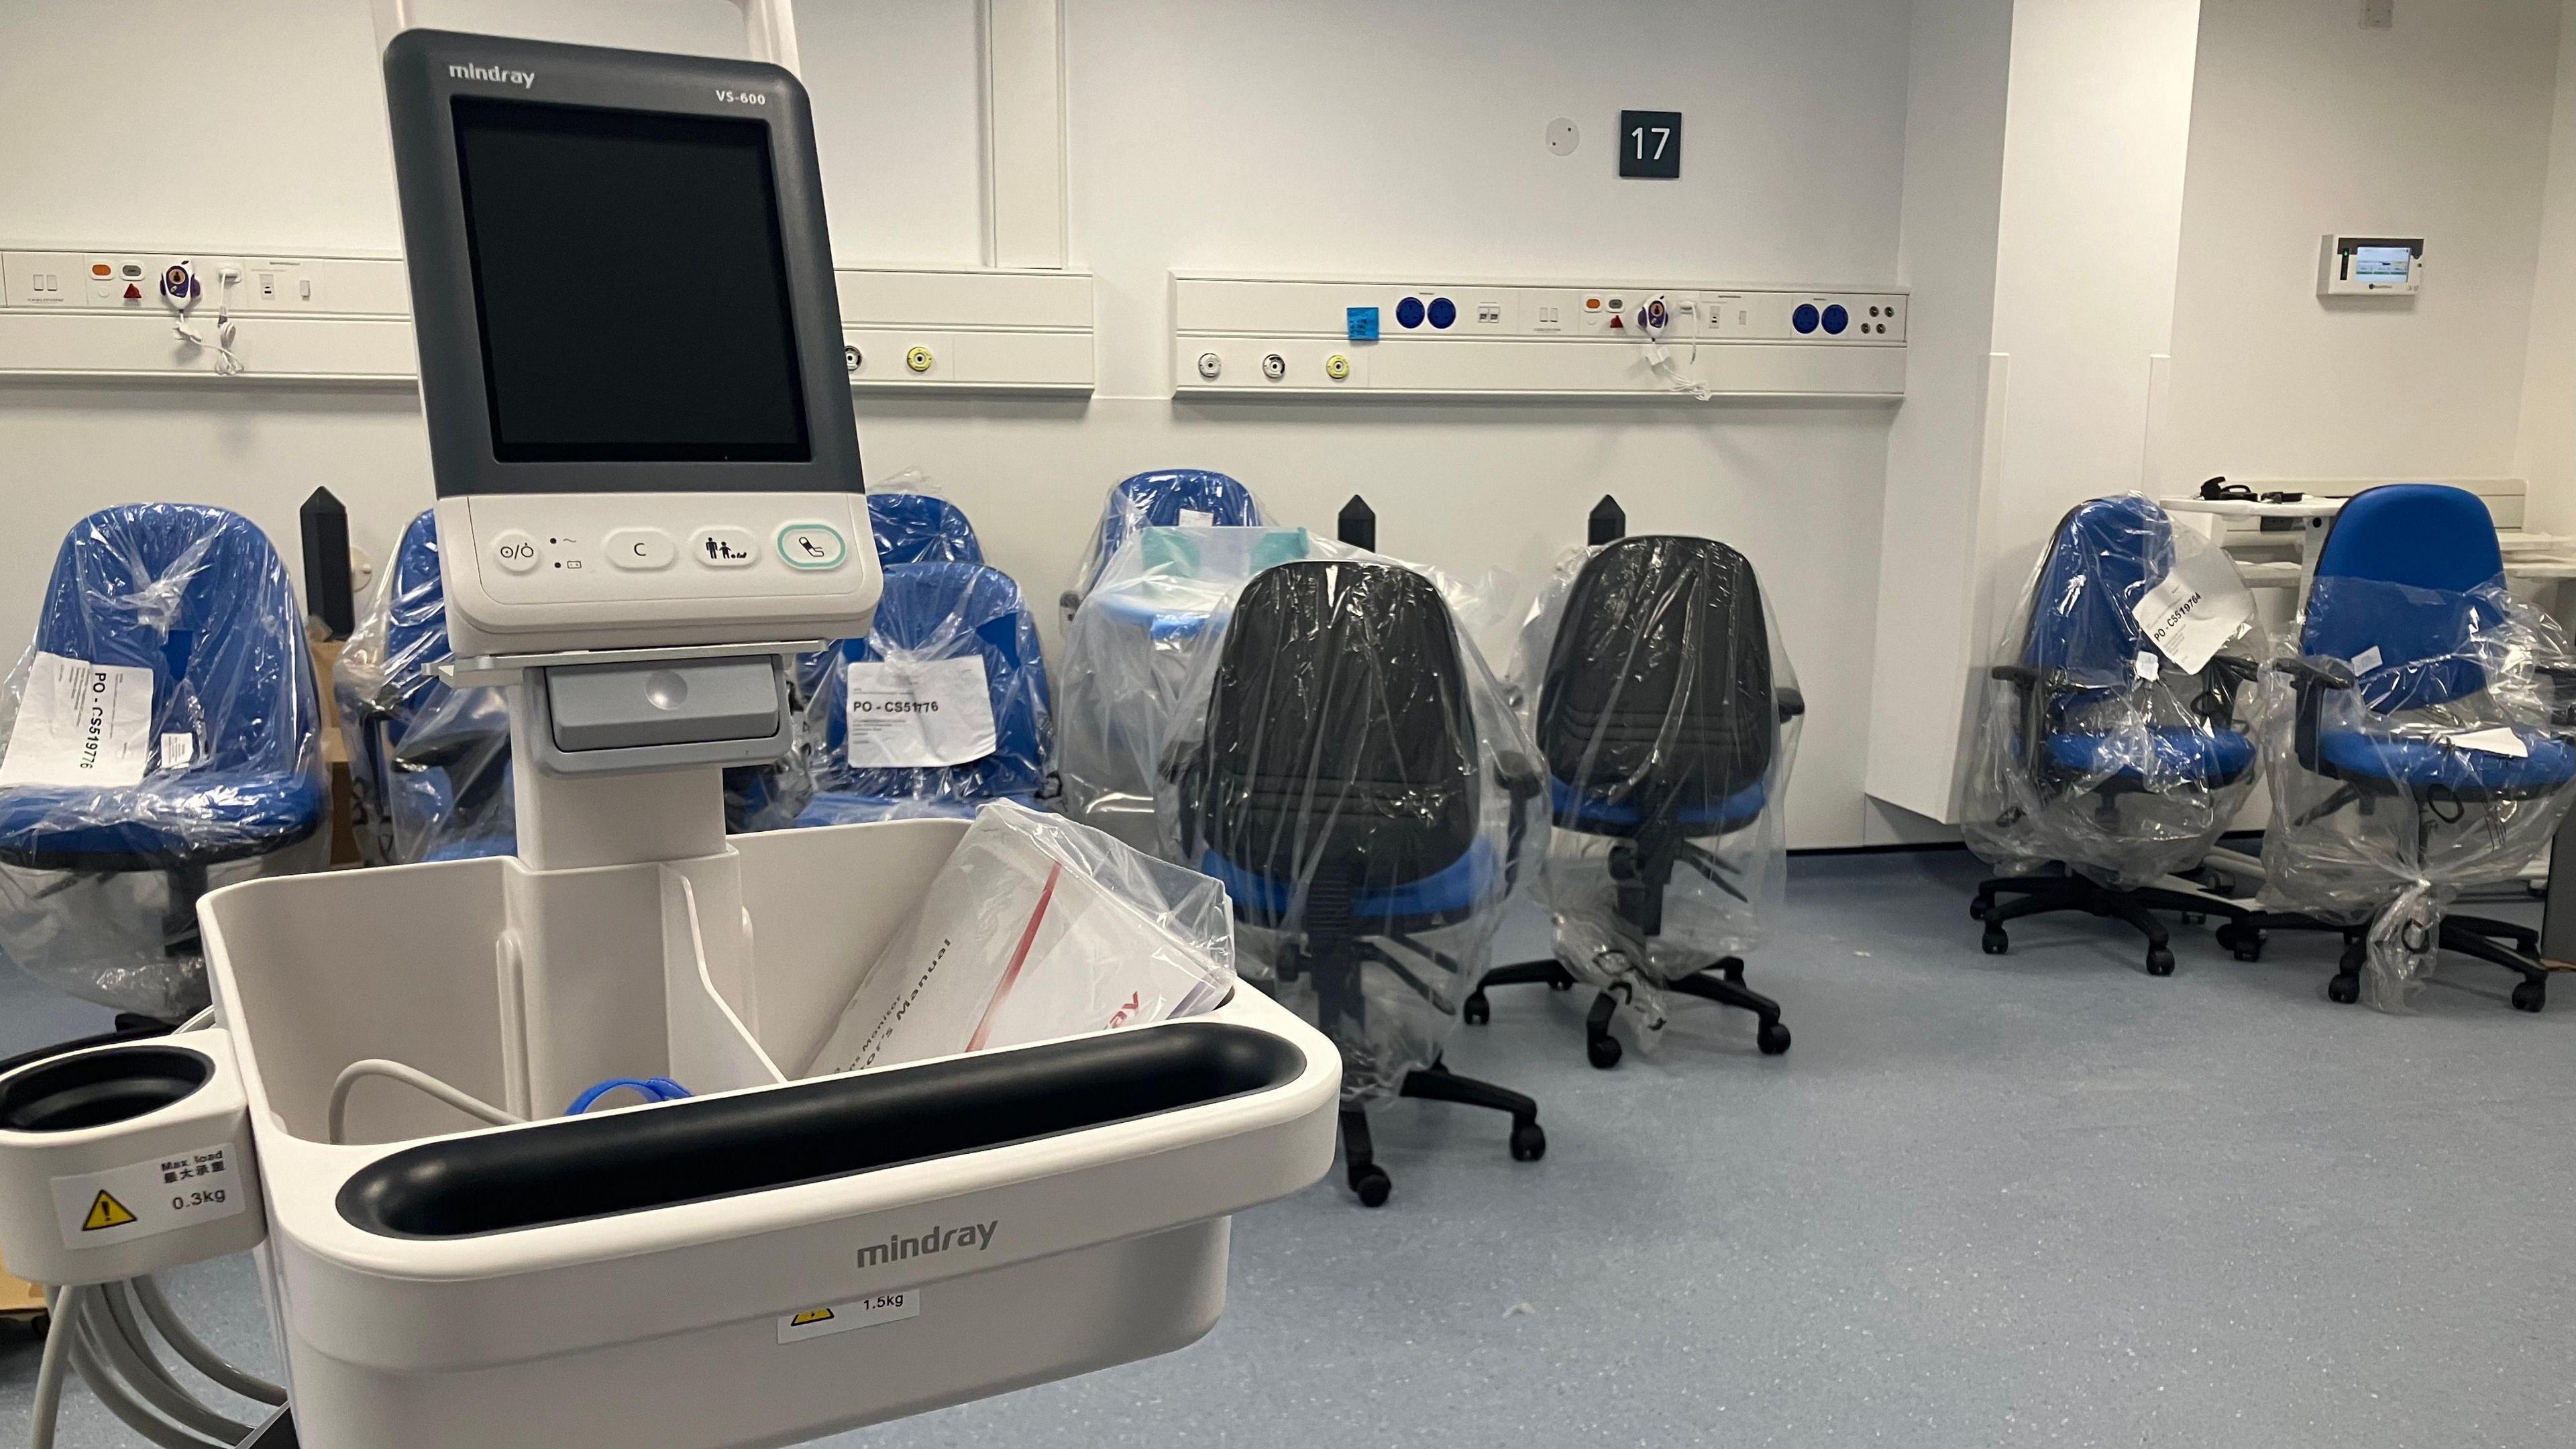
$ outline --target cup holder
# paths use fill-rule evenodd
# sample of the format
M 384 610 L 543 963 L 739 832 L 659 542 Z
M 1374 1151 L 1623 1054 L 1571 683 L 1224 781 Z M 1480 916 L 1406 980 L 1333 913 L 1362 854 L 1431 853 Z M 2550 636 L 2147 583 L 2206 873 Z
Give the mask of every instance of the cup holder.
M 140 1045 L 106 1049 L 63 1058 L 24 1069 L 0 1083 L 0 1130 L 25 1133 L 70 1132 L 128 1121 L 180 1102 L 204 1087 L 214 1076 L 213 1060 L 195 1051 L 163 1045 Z

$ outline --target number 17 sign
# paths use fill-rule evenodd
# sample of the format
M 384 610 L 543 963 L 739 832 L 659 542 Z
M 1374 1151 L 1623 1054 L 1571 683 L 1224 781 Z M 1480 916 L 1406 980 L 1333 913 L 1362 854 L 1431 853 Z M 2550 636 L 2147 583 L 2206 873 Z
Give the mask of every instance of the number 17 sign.
M 1623 178 L 1677 179 L 1680 175 L 1683 114 L 1679 112 L 1624 110 L 1620 113 L 1619 148 L 1619 176 Z

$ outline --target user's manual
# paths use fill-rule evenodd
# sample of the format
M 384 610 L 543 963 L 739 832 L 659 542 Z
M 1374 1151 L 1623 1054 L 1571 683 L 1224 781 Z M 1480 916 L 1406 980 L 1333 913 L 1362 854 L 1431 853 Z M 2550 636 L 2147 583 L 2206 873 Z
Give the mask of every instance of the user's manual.
M 804 1075 L 819 1076 L 1138 1025 L 1204 1012 L 1220 1003 L 1233 987 L 1231 911 L 1222 887 L 1211 879 L 1144 855 L 1089 827 L 1005 802 L 984 806 L 926 892 L 918 911 L 878 958 Z

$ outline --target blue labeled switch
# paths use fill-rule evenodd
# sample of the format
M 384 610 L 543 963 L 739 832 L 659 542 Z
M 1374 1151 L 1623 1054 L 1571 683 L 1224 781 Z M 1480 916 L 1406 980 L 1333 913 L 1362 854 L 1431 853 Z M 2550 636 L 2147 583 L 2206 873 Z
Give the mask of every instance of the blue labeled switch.
M 1379 340 L 1380 309 L 1374 306 L 1351 306 L 1346 308 L 1347 340 L 1355 342 Z

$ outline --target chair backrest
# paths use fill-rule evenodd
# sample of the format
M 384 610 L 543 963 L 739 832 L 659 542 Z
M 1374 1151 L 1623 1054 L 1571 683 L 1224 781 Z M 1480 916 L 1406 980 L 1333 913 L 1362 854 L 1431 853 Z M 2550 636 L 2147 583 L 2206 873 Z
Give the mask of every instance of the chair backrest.
M 102 509 L 74 525 L 58 552 L 35 640 L 37 649 L 94 663 L 151 668 L 154 675 L 154 732 L 195 734 L 196 769 L 285 771 L 300 767 L 318 724 L 318 703 L 300 604 L 285 566 L 267 536 L 242 515 L 203 504 L 145 503 Z
M 888 565 L 873 625 L 867 638 L 841 641 L 815 697 L 823 722 L 823 753 L 815 768 L 816 785 L 823 790 L 886 798 L 984 799 L 1037 793 L 1044 785 L 1053 745 L 1051 703 L 1035 625 L 1016 583 L 1007 575 L 980 564 L 933 562 Z M 985 757 L 965 764 L 915 768 L 853 767 L 848 763 L 847 664 L 882 661 L 890 655 L 911 658 L 981 658 L 994 714 L 996 749 Z
M 1193 808 L 1202 840 L 1234 865 L 1278 881 L 1355 878 L 1372 888 L 1426 879 L 1463 858 L 1477 840 L 1481 801 L 1478 741 L 1466 669 L 1452 619 L 1434 584 L 1420 573 L 1382 562 L 1296 561 L 1269 567 L 1246 583 L 1233 610 L 1213 679 Z
M 1541 686 L 1535 732 L 1552 776 L 1580 793 L 1638 807 L 1650 821 L 1710 808 L 1766 777 L 1780 728 L 1773 694 L 1771 646 L 1758 582 L 1749 560 L 1723 543 L 1705 538 L 1649 535 L 1619 539 L 1589 559 L 1568 592 Z
M 2172 571 L 2174 554 L 2171 518 L 2153 502 L 2133 494 L 2091 499 L 2068 511 L 2056 529 L 2033 596 L 2033 612 L 2026 621 L 2021 662 L 2029 667 L 2063 673 L 2079 686 L 2096 690 L 2125 689 L 2134 678 L 2135 660 L 2148 642 L 2131 609 L 2143 592 Z
M 432 692 L 445 688 L 430 668 L 450 657 L 434 510 L 424 510 L 408 524 L 398 543 L 388 583 L 389 592 L 384 650 L 388 685 L 402 708 L 417 708 Z
M 1100 521 L 1094 557 L 1087 564 L 1082 582 L 1084 588 L 1139 529 L 1151 526 L 1261 526 L 1265 521 L 1250 488 L 1227 474 L 1201 469 L 1168 469 L 1136 474 L 1122 481 L 1111 490 Z
M 2485 688 L 2486 669 L 2462 647 L 2475 635 L 2501 624 L 2502 558 L 2491 516 L 2482 500 L 2464 489 L 2432 484 L 2392 484 L 2366 490 L 2350 498 L 2337 513 L 2320 548 L 2300 641 L 2303 654 L 2347 660 L 2377 649 L 2379 667 L 2360 672 L 2360 693 L 2372 709 L 2382 713 L 2443 703 Z
M 924 492 L 871 492 L 867 496 L 871 527 L 881 566 L 927 562 L 984 563 L 978 537 L 964 512 L 944 498 Z

